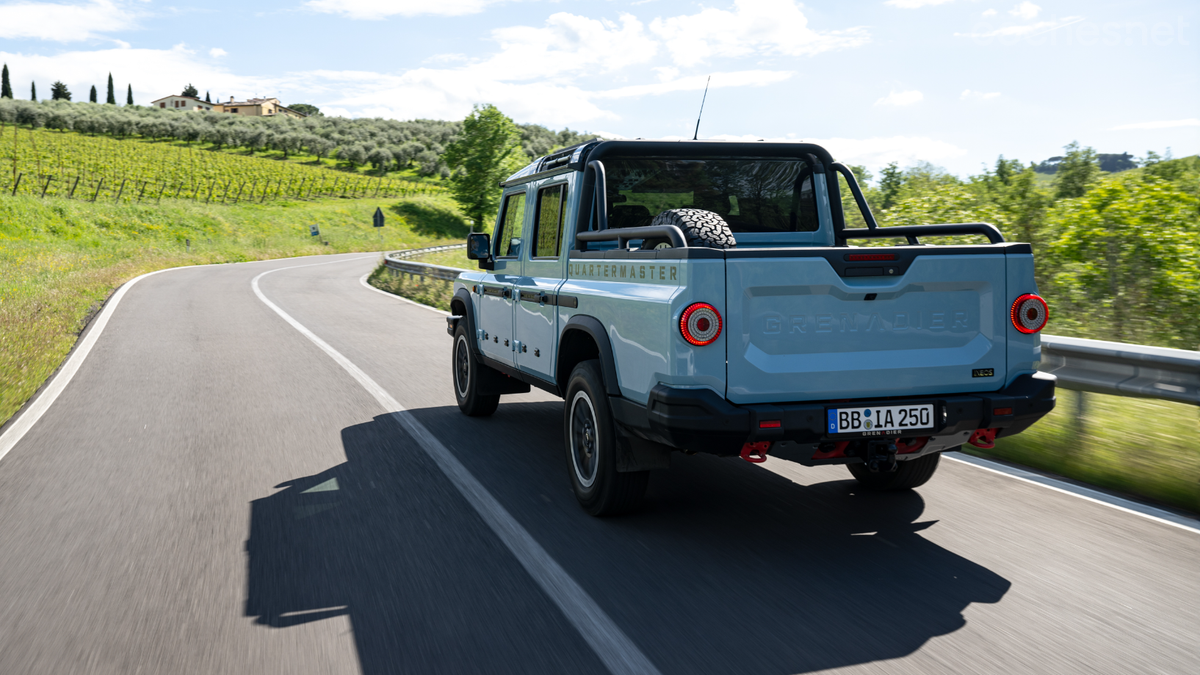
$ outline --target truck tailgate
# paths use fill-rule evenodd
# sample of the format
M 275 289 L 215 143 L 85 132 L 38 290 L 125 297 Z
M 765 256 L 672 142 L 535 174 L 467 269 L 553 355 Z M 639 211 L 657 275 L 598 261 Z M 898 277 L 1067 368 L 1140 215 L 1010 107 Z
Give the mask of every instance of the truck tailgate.
M 1006 369 L 1006 260 L 1003 252 L 944 255 L 919 254 L 892 276 L 841 276 L 828 259 L 819 255 L 787 257 L 731 257 L 726 260 L 727 296 L 727 399 L 739 404 L 945 394 L 995 390 L 1003 386 Z M 888 249 L 850 249 L 875 252 Z

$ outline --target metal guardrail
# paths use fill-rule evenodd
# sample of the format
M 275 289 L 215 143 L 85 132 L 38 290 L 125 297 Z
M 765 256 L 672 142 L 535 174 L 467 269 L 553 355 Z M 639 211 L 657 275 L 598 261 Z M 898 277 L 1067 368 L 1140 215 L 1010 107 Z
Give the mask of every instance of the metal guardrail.
M 1200 352 L 1049 335 L 1042 335 L 1041 371 L 1057 375 L 1059 386 L 1068 389 L 1122 396 L 1153 398 L 1200 405 Z
M 1200 352 L 1042 334 L 1041 371 L 1057 375 L 1059 386 L 1066 389 L 1122 396 L 1153 398 L 1200 405 Z M 449 267 L 411 261 L 406 259 L 441 251 L 465 248 L 465 243 L 400 251 L 385 255 L 385 264 L 394 274 L 407 274 L 454 282 L 463 270 Z
M 393 276 L 404 274 L 415 276 L 427 277 L 450 282 L 455 281 L 464 270 L 451 267 L 411 261 L 411 258 L 438 252 L 465 248 L 467 244 L 455 244 L 442 246 L 411 249 L 385 254 L 384 261 L 385 265 Z

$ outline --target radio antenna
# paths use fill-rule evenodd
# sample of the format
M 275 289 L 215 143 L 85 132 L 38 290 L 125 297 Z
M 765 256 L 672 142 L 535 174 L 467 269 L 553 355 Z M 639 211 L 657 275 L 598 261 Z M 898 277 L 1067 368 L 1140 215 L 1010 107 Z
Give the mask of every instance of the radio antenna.
M 711 74 L 707 79 L 703 97 L 698 116 L 697 123 L 694 135 L 693 140 L 698 140 L 698 131 L 705 101 L 708 87 L 711 80 Z

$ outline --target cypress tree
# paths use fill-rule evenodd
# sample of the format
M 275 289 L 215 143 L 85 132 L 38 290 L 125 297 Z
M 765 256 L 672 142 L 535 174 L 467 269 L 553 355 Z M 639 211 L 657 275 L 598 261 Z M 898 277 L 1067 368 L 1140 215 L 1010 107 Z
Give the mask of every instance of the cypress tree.
M 207 92 L 206 90 L 205 102 L 210 103 L 211 103 L 211 101 L 208 90 Z
M 2 77 L 2 82 L 0 82 L 0 97 L 5 98 L 13 98 L 13 94 L 12 92 L 7 64 L 3 64 Z
M 107 95 L 106 103 L 115 105 L 116 101 L 114 91 L 113 80 L 111 74 L 110 72 L 108 76 Z
M 93 85 L 90 90 L 89 99 L 90 103 L 97 103 L 97 92 L 95 86 Z
M 31 100 L 36 102 L 37 100 L 36 83 L 31 81 Z
M 134 102 L 132 92 L 131 84 L 129 84 L 127 88 L 127 100 L 126 105 L 134 105 Z

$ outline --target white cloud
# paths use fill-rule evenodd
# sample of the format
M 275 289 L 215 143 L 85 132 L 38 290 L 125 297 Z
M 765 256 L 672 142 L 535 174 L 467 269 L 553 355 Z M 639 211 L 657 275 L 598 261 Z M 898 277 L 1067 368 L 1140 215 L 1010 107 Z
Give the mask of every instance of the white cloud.
M 902 9 L 914 9 L 926 6 L 931 6 L 945 4 L 954 0 L 888 0 L 885 4 Z
M 983 17 L 989 17 L 994 16 L 997 14 L 997 10 L 993 9 L 986 9 L 982 14 Z
M 307 91 L 310 96 L 335 95 L 324 107 L 352 112 L 356 115 L 375 116 L 399 119 L 429 118 L 438 119 L 460 119 L 470 112 L 472 105 L 483 102 L 493 103 L 513 118 L 552 124 L 574 124 L 583 121 L 601 119 L 616 120 L 616 115 L 600 108 L 590 100 L 589 93 L 573 85 L 541 81 L 524 83 L 500 80 L 472 68 L 450 69 L 429 69 L 421 68 L 397 75 L 378 73 L 348 73 L 333 71 L 320 71 L 303 74 L 302 79 L 308 83 Z
M 893 136 L 858 139 L 846 138 L 805 138 L 798 141 L 817 144 L 828 149 L 835 159 L 843 163 L 864 165 L 870 170 L 875 171 L 893 161 L 902 166 L 920 161 L 939 162 L 967 155 L 967 150 L 946 142 L 922 136 Z M 786 137 L 770 138 L 753 135 L 727 135 L 715 135 L 716 140 L 741 141 L 798 142 L 792 133 Z
M 568 72 L 581 72 L 585 70 L 612 71 L 650 61 L 656 54 L 659 45 L 645 32 L 643 24 L 632 15 L 624 14 L 615 22 L 603 19 L 593 19 L 567 13 L 557 13 L 550 16 L 542 27 L 520 26 L 494 29 L 491 34 L 499 44 L 501 51 L 477 67 L 501 79 L 540 79 Z
M 962 100 L 969 100 L 980 101 L 998 98 L 1001 94 L 998 92 L 981 92 L 968 89 L 963 91 L 959 98 Z
M 405 16 L 427 15 L 458 16 L 481 12 L 489 5 L 501 0 L 441 0 L 434 2 L 418 0 L 310 0 L 304 5 L 316 12 L 325 13 L 340 14 L 352 19 L 377 20 L 396 15 Z
M 84 4 L 63 4 L 32 2 L 22 2 L 0 5 L 0 38 L 17 39 L 30 38 L 64 42 L 82 41 L 99 37 L 101 34 L 130 28 L 134 26 L 135 20 L 132 13 L 108 0 L 92 0 Z
M 902 166 L 920 161 L 939 162 L 963 156 L 968 151 L 949 143 L 925 137 L 911 136 L 895 136 L 863 139 L 832 138 L 828 139 L 817 139 L 812 141 L 828 149 L 837 160 L 849 164 L 861 164 L 875 171 L 893 161 Z
M 1110 128 L 1109 131 L 1124 130 L 1137 130 L 1158 129 L 1188 127 L 1200 127 L 1200 119 L 1194 118 L 1169 121 L 1156 121 L 1137 123 L 1122 125 Z
M 987 38 L 998 37 L 1017 37 L 1048 32 L 1069 25 L 1083 21 L 1084 17 L 1070 16 L 1065 18 L 1018 26 L 1010 26 L 982 33 L 955 33 L 955 37 Z
M 1035 18 L 1042 9 L 1038 6 L 1026 0 L 1009 11 L 1009 14 L 1024 20 L 1031 20 Z
M 209 50 L 209 55 L 215 58 L 226 56 L 227 52 L 223 49 L 219 48 L 213 48 Z
M 721 73 L 714 73 L 710 83 L 707 75 L 692 76 L 669 81 L 649 84 L 628 86 L 594 93 L 592 97 L 602 99 L 636 97 L 648 95 L 658 95 L 680 91 L 701 91 L 707 86 L 712 89 L 728 87 L 764 86 L 781 82 L 790 78 L 794 74 L 786 71 L 751 70 Z
M 879 106 L 905 106 L 914 104 L 923 100 L 923 95 L 920 91 L 914 90 L 900 92 L 892 91 L 886 96 L 877 100 L 874 105 Z
M 709 8 L 692 15 L 653 19 L 649 29 L 663 39 L 675 63 L 685 67 L 701 63 L 711 57 L 741 57 L 755 55 L 803 56 L 836 49 L 860 46 L 871 39 L 864 28 L 818 32 L 809 28 L 807 19 L 793 0 L 735 0 L 733 11 Z

